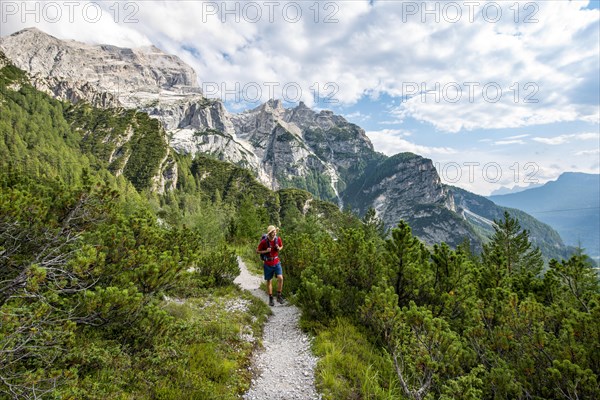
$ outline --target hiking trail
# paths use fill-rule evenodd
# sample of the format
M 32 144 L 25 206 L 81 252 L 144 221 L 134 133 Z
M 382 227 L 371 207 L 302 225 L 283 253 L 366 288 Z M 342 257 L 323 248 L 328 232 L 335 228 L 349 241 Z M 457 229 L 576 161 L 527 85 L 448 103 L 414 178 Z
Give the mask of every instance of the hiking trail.
M 318 359 L 310 351 L 310 338 L 299 329 L 300 310 L 295 306 L 288 303 L 280 304 L 276 301 L 275 306 L 270 308 L 273 312 L 265 324 L 262 341 L 264 346 L 253 355 L 252 370 L 254 376 L 252 380 L 250 390 L 243 396 L 244 400 L 317 400 L 322 398 L 315 390 L 314 371 Z M 268 296 L 260 287 L 263 277 L 252 275 L 248 270 L 243 261 L 238 256 L 238 262 L 241 273 L 233 282 L 268 304 Z

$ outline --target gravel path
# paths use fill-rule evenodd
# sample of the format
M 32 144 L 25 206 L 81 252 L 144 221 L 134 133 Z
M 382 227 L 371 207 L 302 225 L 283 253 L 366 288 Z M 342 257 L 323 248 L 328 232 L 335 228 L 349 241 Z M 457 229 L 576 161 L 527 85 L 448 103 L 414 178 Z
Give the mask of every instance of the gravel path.
M 314 400 L 321 399 L 320 395 L 316 393 L 314 382 L 314 370 L 317 360 L 310 351 L 310 339 L 298 327 L 300 312 L 296 306 L 286 304 L 282 305 L 276 302 L 276 306 L 271 307 L 273 314 L 265 324 L 263 338 L 263 349 L 254 356 L 253 362 L 254 376 L 250 389 L 242 398 L 246 400 Z M 241 274 L 233 281 L 267 303 L 269 298 L 264 291 L 259 289 L 263 278 L 250 274 L 242 260 L 238 258 Z

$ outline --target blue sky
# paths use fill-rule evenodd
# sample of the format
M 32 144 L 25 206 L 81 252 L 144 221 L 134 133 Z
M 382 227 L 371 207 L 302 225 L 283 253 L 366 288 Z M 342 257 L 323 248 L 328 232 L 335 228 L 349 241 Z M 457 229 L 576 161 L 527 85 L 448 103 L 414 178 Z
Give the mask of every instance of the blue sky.
M 381 1 L 220 1 L 26 2 L 2 0 L 0 6 L 2 36 L 33 25 L 59 38 L 129 47 L 154 45 L 183 59 L 195 69 L 207 96 L 221 98 L 232 113 L 254 107 L 271 97 L 282 98 L 291 107 L 301 100 L 311 107 L 330 109 L 365 129 L 377 151 L 390 155 L 408 150 L 433 160 L 443 181 L 485 195 L 502 186 L 521 186 L 555 179 L 564 171 L 600 172 L 600 14 L 598 1 Z

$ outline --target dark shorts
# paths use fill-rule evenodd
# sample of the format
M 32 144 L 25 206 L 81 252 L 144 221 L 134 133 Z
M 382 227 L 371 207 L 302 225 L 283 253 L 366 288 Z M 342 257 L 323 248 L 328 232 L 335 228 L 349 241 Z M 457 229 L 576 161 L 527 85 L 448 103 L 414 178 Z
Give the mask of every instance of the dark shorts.
M 281 264 L 280 262 L 273 266 L 267 266 L 263 264 L 264 274 L 264 279 L 267 281 L 271 280 L 274 276 L 281 275 L 282 275 L 282 269 Z

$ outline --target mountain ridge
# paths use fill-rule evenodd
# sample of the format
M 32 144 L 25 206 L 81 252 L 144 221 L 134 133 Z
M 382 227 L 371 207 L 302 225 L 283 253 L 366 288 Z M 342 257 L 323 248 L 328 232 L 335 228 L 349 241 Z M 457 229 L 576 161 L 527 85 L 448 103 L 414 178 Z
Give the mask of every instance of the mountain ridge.
M 201 94 L 195 71 L 176 56 L 165 53 L 153 46 L 132 49 L 103 44 L 93 45 L 71 40 L 60 40 L 35 28 L 28 28 L 4 37 L 0 37 L 0 47 L 15 65 L 31 75 L 34 86 L 43 91 L 50 92 L 58 97 L 75 103 L 86 99 L 96 106 L 109 107 L 121 106 L 131 108 L 136 108 L 151 100 L 163 91 L 163 97 L 172 96 L 195 92 Z M 94 95 L 106 94 L 101 99 Z
M 527 186 L 521 186 L 515 185 L 517 186 L 509 187 L 503 186 L 498 189 L 492 191 L 487 197 L 492 196 L 516 193 L 531 189 L 542 186 L 543 185 L 538 183 L 536 184 L 531 184 Z
M 542 186 L 517 193 L 497 196 L 491 196 L 487 198 L 498 204 L 509 207 L 518 208 L 555 228 L 561 235 L 567 244 L 574 246 L 582 246 L 596 259 L 600 258 L 600 174 L 590 174 L 575 172 L 565 172 L 554 181 L 548 182 Z
M 32 40 L 31 36 L 44 36 L 43 31 L 22 31 L 0 39 L 0 49 L 19 67 L 23 62 L 36 85 L 60 99 L 111 108 L 114 104 L 107 100 L 117 101 L 118 106 L 143 112 L 161 122 L 168 147 L 166 155 L 152 180 L 158 192 L 166 192 L 177 185 L 178 170 L 173 152 L 192 156 L 207 155 L 249 169 L 263 185 L 272 189 L 297 188 L 307 190 L 318 198 L 331 201 L 362 214 L 373 207 L 389 229 L 405 218 L 414 227 L 416 235 L 429 244 L 445 242 L 457 247 L 466 237 L 477 250 L 486 239 L 480 235 L 467 215 L 477 215 L 468 209 L 459 213 L 451 190 L 443 186 L 431 160 L 409 153 L 388 157 L 376 152 L 363 129 L 328 110 L 314 111 L 302 103 L 286 110 L 280 100 L 272 99 L 253 109 L 237 114 L 229 113 L 219 100 L 205 98 L 191 80 L 194 75 L 186 73 L 192 67 L 181 66 L 178 58 L 163 58 L 172 69 L 152 69 L 153 65 L 134 68 L 127 77 L 129 84 L 117 97 L 111 98 L 102 82 L 110 82 L 115 70 L 108 68 L 107 76 L 99 77 L 93 82 L 84 81 L 75 65 L 66 65 L 48 72 L 36 58 L 61 52 L 55 48 L 62 42 L 55 38 Z M 90 49 L 95 53 L 117 57 L 118 64 L 123 71 L 136 52 L 105 45 L 92 46 L 70 41 L 64 54 L 77 53 L 71 64 L 99 58 L 81 56 Z M 139 77 L 140 71 L 154 71 L 154 78 Z M 551 246 L 564 247 L 560 239 Z M 42 48 L 49 42 L 53 43 L 50 50 Z M 127 141 L 129 136 L 125 135 L 119 141 Z M 61 71 L 67 71 L 66 76 L 60 76 Z M 99 69 L 98 75 L 107 70 Z M 157 53 L 160 61 L 163 53 Z M 25 60 L 21 54 L 29 54 Z

